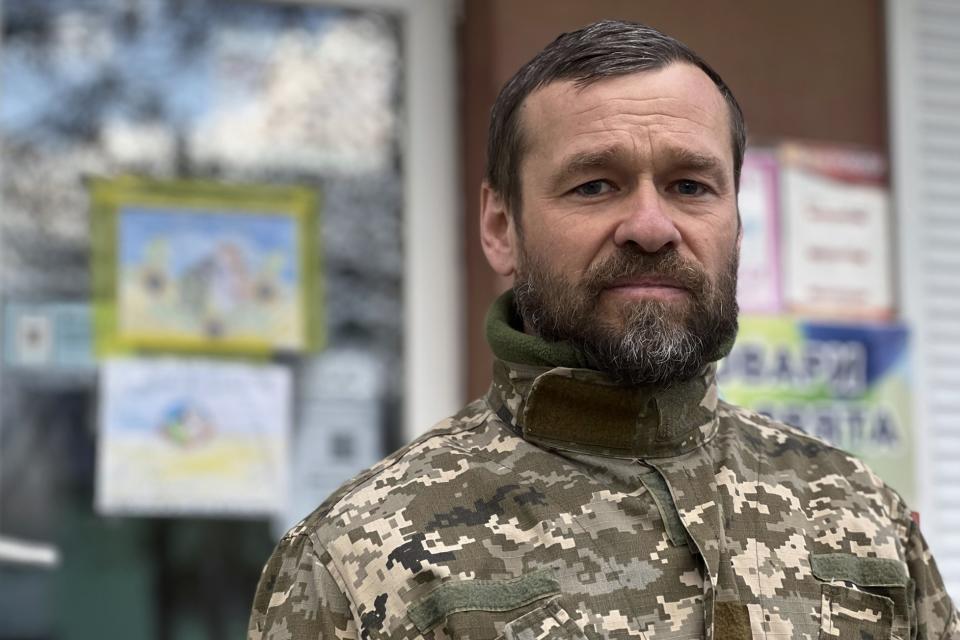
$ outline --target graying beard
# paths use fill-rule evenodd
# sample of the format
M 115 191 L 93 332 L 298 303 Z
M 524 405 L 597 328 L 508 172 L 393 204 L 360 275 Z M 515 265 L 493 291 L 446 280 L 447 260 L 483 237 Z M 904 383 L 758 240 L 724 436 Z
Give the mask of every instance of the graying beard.
M 704 349 L 703 341 L 678 323 L 672 325 L 662 304 L 650 302 L 637 307 L 625 323 L 627 329 L 621 333 L 613 328 L 600 326 L 591 335 L 568 338 L 584 354 L 594 367 L 609 374 L 618 381 L 636 384 L 652 384 L 664 386 L 689 378 L 698 373 Z M 570 327 L 566 326 L 565 319 L 582 315 L 580 309 L 568 309 L 564 316 L 545 312 L 546 306 L 538 303 L 542 294 L 531 279 L 527 278 L 516 284 L 515 295 L 527 323 L 541 336 L 550 337 L 570 334 Z
M 602 331 L 579 346 L 598 369 L 605 371 L 617 380 L 636 384 L 648 384 L 665 385 L 690 378 L 698 372 L 703 358 L 704 345 L 702 340 L 677 323 L 671 324 L 663 307 L 655 302 L 638 307 L 626 323 L 627 329 L 618 337 L 614 331 Z
M 534 329 L 538 335 L 546 337 L 555 336 L 563 332 L 560 317 L 545 313 L 545 306 L 532 302 L 540 300 L 540 292 L 531 279 L 526 279 L 516 283 L 514 289 L 514 295 L 524 321 Z

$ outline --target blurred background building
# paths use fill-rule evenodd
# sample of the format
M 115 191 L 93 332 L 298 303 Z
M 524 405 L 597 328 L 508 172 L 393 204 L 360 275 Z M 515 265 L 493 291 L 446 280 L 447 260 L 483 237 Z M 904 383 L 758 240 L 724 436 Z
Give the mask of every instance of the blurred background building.
M 952 595 L 960 599 L 960 495 L 955 491 L 960 438 L 960 7 L 949 0 L 815 0 L 804 2 L 664 0 L 360 0 L 283 2 L 244 0 L 3 0 L 0 48 L 0 505 L 0 638 L 241 638 L 259 571 L 279 535 L 342 482 L 485 390 L 491 363 L 481 327 L 487 305 L 507 284 L 493 275 L 480 252 L 477 221 L 488 112 L 499 88 L 521 64 L 559 33 L 605 17 L 644 21 L 688 43 L 724 76 L 745 110 L 752 148 L 766 150 L 778 185 L 805 171 L 827 180 L 818 193 L 846 199 L 853 164 L 866 191 L 856 191 L 878 234 L 848 240 L 860 261 L 873 260 L 870 296 L 837 312 L 790 292 L 806 264 L 789 262 L 805 228 L 775 188 L 757 224 L 776 216 L 776 301 L 753 321 L 800 322 L 803 339 L 830 345 L 857 331 L 891 355 L 893 386 L 874 385 L 871 394 L 894 389 L 904 438 L 880 443 L 902 459 L 896 479 L 912 497 Z M 129 268 L 158 306 L 169 291 L 183 317 L 203 307 L 196 342 L 121 342 L 131 298 L 120 283 Z M 232 323 L 255 313 L 243 305 L 272 300 L 285 283 L 300 294 L 297 318 L 324 338 L 245 348 L 228 340 Z M 281 219 L 294 231 L 298 257 L 270 255 L 261 232 Z M 131 178 L 149 179 L 150 201 L 97 200 L 95 184 L 118 194 Z M 140 244 L 124 225 L 150 214 L 164 230 L 163 242 Z M 231 466 L 211 452 L 237 451 L 242 439 L 274 453 Z M 271 188 L 314 194 L 316 217 L 292 211 Z M 820 411 L 812 429 L 825 437 L 857 426 L 847 412 L 839 428 Z M 236 204 L 236 193 L 262 194 L 264 211 Z M 182 269 L 174 256 L 200 256 Z

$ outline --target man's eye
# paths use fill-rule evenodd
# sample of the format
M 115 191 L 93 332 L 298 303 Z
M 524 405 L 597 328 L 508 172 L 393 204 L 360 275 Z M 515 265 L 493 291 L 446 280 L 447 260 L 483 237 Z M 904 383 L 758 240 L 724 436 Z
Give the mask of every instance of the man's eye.
M 573 192 L 580 196 L 589 197 L 593 197 L 610 192 L 613 188 L 611 184 L 605 180 L 594 180 L 585 183 L 573 189 Z
M 703 184 L 693 180 L 680 180 L 675 183 L 676 190 L 680 195 L 689 196 L 698 196 L 706 192 L 706 188 Z

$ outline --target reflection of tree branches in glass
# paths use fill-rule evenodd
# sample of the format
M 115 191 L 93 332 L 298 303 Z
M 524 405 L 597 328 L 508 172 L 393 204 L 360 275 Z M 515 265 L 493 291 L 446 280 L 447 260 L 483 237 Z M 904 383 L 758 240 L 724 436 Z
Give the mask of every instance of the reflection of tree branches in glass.
M 250 181 L 294 182 L 319 185 L 324 195 L 323 226 L 330 336 L 351 335 L 381 343 L 387 352 L 399 354 L 401 246 L 399 214 L 402 198 L 397 139 L 399 40 L 396 23 L 382 16 L 302 6 L 217 0 L 30 0 L 4 3 L 3 55 L 0 59 L 0 120 L 5 244 L 15 245 L 3 255 L 8 290 L 40 289 L 87 292 L 86 270 L 58 266 L 68 251 L 82 258 L 88 247 L 87 197 L 83 176 L 128 173 Z
M 64 138 L 83 141 L 94 141 L 100 123 L 107 118 L 123 117 L 143 121 L 161 121 L 181 128 L 199 115 L 203 105 L 211 33 L 219 23 L 273 34 L 293 23 L 301 29 L 316 28 L 329 18 L 329 13 L 295 7 L 266 7 L 243 3 L 200 0 L 167 3 L 130 1 L 125 4 L 107 2 L 35 1 L 6 3 L 4 18 L 5 85 L 10 91 L 30 86 L 3 114 L 3 126 L 29 136 L 57 140 Z

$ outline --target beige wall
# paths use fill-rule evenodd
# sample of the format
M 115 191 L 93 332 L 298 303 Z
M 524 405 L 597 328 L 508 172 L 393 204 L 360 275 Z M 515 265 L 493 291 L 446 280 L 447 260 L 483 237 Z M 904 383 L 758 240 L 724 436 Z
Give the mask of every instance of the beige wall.
M 483 392 L 488 384 L 491 359 L 482 332 L 483 315 L 491 299 L 508 284 L 497 279 L 486 264 L 479 246 L 477 227 L 479 185 L 482 176 L 488 111 L 501 85 L 527 60 L 559 33 L 605 17 L 642 21 L 686 42 L 716 68 L 734 92 L 744 109 L 752 144 L 787 137 L 862 144 L 887 150 L 887 129 L 884 16 L 882 3 L 877 0 L 805 0 L 801 2 L 750 0 L 466 0 L 461 31 L 461 103 L 464 132 L 463 151 L 466 216 L 465 241 L 467 301 L 467 394 L 472 398 Z

